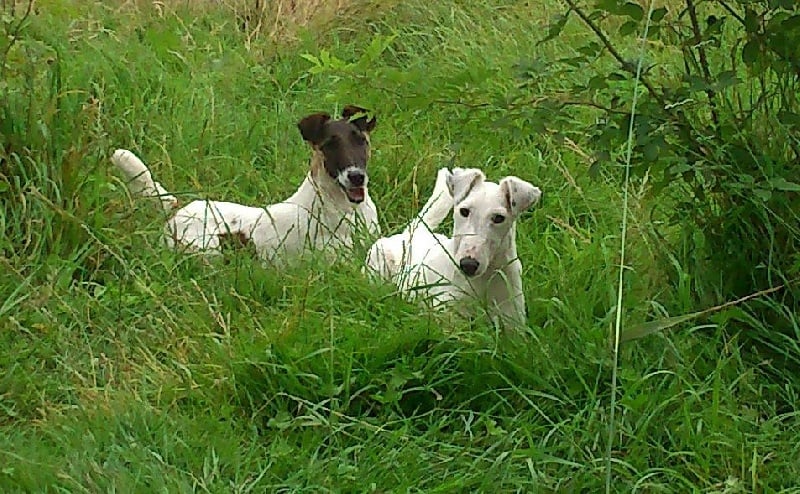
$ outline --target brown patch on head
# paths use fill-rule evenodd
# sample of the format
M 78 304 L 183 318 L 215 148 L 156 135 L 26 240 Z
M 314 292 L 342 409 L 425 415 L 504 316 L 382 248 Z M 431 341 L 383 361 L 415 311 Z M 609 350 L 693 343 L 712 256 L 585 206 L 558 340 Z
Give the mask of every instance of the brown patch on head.
M 322 167 L 328 176 L 341 186 L 351 202 L 358 203 L 364 199 L 367 173 L 367 165 L 370 155 L 370 146 L 369 133 L 375 128 L 376 118 L 369 118 L 363 108 L 347 105 L 342 112 L 341 118 L 334 120 L 328 113 L 317 113 L 306 116 L 297 124 L 302 136 L 315 149 L 315 156 L 312 168 L 318 165 L 318 160 L 322 161 Z
M 255 248 L 248 234 L 242 231 L 232 231 L 230 232 L 218 233 L 219 247 L 221 252 L 231 252 L 244 250 L 251 251 L 251 253 L 255 254 Z
M 376 122 L 376 117 L 368 118 L 368 110 L 363 108 L 351 105 L 346 105 L 342 111 L 342 118 L 348 120 L 359 128 L 364 133 L 369 134 L 375 128 Z M 353 118 L 357 116 L 359 118 Z

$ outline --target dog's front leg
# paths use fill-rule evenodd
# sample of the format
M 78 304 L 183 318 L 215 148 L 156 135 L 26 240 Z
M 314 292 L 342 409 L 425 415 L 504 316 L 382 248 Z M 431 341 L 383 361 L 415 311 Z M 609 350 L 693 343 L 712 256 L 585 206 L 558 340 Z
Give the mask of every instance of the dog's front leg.
M 489 300 L 492 319 L 503 326 L 517 328 L 524 327 L 527 323 L 526 304 L 522 288 L 521 271 L 521 266 L 511 265 L 492 280 L 489 293 Z
M 494 305 L 493 309 L 492 319 L 501 326 L 507 329 L 517 329 L 526 326 L 527 322 L 524 294 L 520 291 L 517 293 L 513 293 L 506 299 L 497 301 Z

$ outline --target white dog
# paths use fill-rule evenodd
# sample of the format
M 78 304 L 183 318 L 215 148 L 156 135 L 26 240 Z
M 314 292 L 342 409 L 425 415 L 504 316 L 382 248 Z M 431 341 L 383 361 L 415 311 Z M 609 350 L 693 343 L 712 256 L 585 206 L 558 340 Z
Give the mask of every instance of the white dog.
M 521 275 L 522 265 L 517 255 L 515 239 L 515 220 L 524 211 L 539 201 L 541 194 L 540 189 L 523 180 L 512 176 L 502 179 L 499 184 L 487 181 L 483 172 L 477 169 L 454 169 L 452 173 L 446 168 L 439 170 L 433 193 L 421 212 L 400 234 L 381 238 L 372 245 L 367 257 L 367 266 L 384 278 L 393 281 L 402 293 L 431 300 L 433 306 L 456 305 L 458 310 L 467 313 L 483 302 L 492 320 L 497 324 L 517 327 L 525 324 L 526 314 Z M 454 225 L 452 238 L 433 232 L 453 209 Z
M 367 163 L 370 155 L 369 135 L 377 121 L 366 117 L 362 108 L 346 106 L 340 119 L 334 120 L 326 113 L 315 113 L 304 118 L 297 124 L 303 139 L 309 143 L 313 151 L 309 172 L 297 191 L 285 201 L 262 208 L 227 202 L 196 200 L 177 210 L 165 225 L 167 245 L 181 246 L 194 251 L 217 251 L 228 245 L 239 246 L 251 243 L 260 258 L 269 263 L 280 263 L 304 251 L 351 246 L 354 229 L 359 223 L 366 226 L 369 234 L 379 234 L 378 213 L 368 193 Z M 153 179 L 149 170 L 137 156 L 126 150 L 116 150 L 111 159 L 126 177 L 132 195 L 159 198 L 165 211 L 169 213 L 178 206 L 178 200 Z

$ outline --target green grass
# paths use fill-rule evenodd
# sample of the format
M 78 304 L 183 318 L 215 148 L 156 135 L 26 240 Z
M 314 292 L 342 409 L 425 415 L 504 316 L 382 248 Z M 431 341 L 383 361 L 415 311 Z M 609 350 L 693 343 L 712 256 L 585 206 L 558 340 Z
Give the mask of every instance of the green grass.
M 536 46 L 548 17 L 561 9 L 556 3 L 431 1 L 414 0 L 379 9 L 358 10 L 293 44 L 275 45 L 260 37 L 248 48 L 229 10 L 116 10 L 95 2 L 44 1 L 9 56 L 8 93 L 2 116 L 4 145 L 21 158 L 0 163 L 2 246 L 0 325 L 0 485 L 2 492 L 599 492 L 603 489 L 611 386 L 608 335 L 613 324 L 622 204 L 618 176 L 592 181 L 580 154 L 546 135 L 530 134 L 523 123 L 504 125 L 495 109 L 461 104 L 500 101 L 516 92 L 516 64 L 570 54 L 569 43 Z M 428 314 L 398 298 L 390 287 L 371 284 L 359 273 L 360 251 L 351 262 L 333 266 L 318 258 L 281 272 L 261 267 L 244 255 L 211 262 L 167 251 L 158 244 L 162 218 L 149 204 L 132 204 L 107 158 L 115 146 L 140 152 L 161 182 L 183 198 L 212 197 L 262 205 L 290 195 L 305 174 L 308 155 L 294 124 L 312 110 L 334 111 L 349 102 L 373 109 L 378 117 L 371 164 L 371 193 L 381 209 L 384 231 L 396 230 L 424 203 L 440 165 L 482 166 L 493 180 L 513 173 L 543 188 L 543 204 L 518 222 L 518 245 L 523 264 L 530 330 L 521 336 L 500 335 L 484 323 Z M 760 323 L 738 308 L 695 327 L 682 327 L 622 347 L 612 464 L 614 492 L 800 492 L 799 383 L 756 358 L 737 333 Z M 689 272 L 675 282 L 645 219 L 646 196 L 634 194 L 624 304 L 628 323 L 697 310 Z M 302 53 L 320 57 L 323 50 L 350 66 L 312 71 Z M 559 91 L 560 82 L 543 80 L 541 95 Z

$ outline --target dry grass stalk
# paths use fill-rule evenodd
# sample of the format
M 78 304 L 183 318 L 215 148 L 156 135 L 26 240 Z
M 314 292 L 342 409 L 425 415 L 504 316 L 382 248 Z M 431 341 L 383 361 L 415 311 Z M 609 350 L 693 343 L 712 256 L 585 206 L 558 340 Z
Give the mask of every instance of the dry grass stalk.
M 266 36 L 273 41 L 290 41 L 296 39 L 300 30 L 329 22 L 355 2 L 351 0 L 218 0 L 234 11 L 248 37 L 248 42 L 260 36 Z

